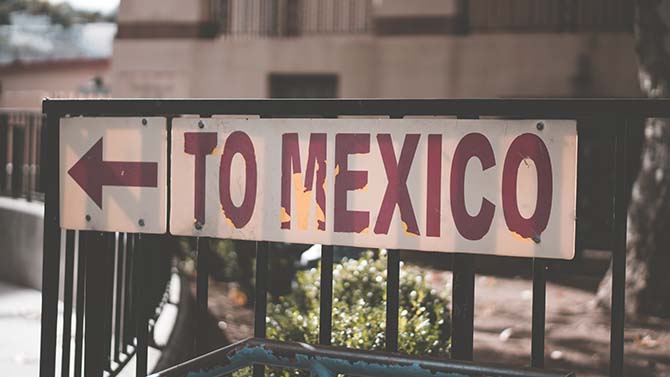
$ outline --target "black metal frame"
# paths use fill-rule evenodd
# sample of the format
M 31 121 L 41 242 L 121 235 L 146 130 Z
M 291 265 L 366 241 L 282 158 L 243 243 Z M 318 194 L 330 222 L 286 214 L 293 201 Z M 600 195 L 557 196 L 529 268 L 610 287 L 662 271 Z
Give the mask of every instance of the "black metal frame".
M 670 101 L 661 99 L 471 99 L 361 100 L 355 99 L 333 100 L 271 100 L 171 99 L 163 100 L 143 99 L 87 100 L 45 100 L 43 108 L 47 121 L 42 158 L 43 185 L 46 195 L 46 206 L 44 236 L 44 253 L 40 376 L 45 377 L 55 375 L 57 311 L 61 230 L 59 226 L 59 159 L 58 146 L 60 118 L 71 116 L 157 116 L 176 117 L 182 114 L 198 114 L 204 118 L 218 114 L 257 115 L 264 117 L 336 117 L 342 115 L 376 116 L 387 115 L 392 118 L 421 115 L 472 118 L 487 116 L 512 118 L 563 119 L 577 119 L 579 133 L 581 119 L 597 117 L 613 121 L 611 132 L 616 134 L 616 191 L 613 198 L 615 209 L 613 215 L 614 227 L 613 278 L 610 376 L 623 375 L 623 344 L 627 198 L 628 186 L 626 175 L 626 146 L 629 120 L 645 117 L 670 117 Z M 472 346 L 474 309 L 474 255 L 453 254 L 454 268 L 452 358 L 456 360 L 473 360 Z M 551 261 L 535 259 L 533 263 L 532 367 L 542 367 L 544 363 L 545 303 L 546 270 Z M 397 352 L 398 323 L 399 253 L 391 250 L 388 260 L 388 289 L 386 339 L 388 352 Z M 268 242 L 257 242 L 255 338 L 265 338 L 265 314 L 266 310 Z M 322 273 L 324 280 L 331 282 L 322 284 L 320 334 L 320 344 L 329 344 L 332 319 L 332 248 L 325 246 Z M 201 269 L 197 287 L 198 305 L 207 310 L 207 271 Z M 141 332 L 137 353 L 146 361 L 146 343 Z M 66 287 L 72 287 L 71 277 L 66 276 Z M 138 373 L 145 373 L 140 370 L 145 364 L 138 363 Z M 197 242 L 201 247 L 206 243 L 204 239 Z M 72 257 L 68 255 L 66 260 L 69 267 Z M 76 345 L 79 351 L 81 339 L 77 339 Z M 449 256 L 437 254 L 436 258 Z M 146 316 L 137 322 L 142 324 Z

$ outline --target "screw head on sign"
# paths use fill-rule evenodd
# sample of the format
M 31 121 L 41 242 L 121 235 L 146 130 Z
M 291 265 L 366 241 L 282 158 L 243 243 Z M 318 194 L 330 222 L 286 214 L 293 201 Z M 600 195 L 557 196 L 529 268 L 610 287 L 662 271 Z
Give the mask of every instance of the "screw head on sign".
M 89 222 L 91 221 L 91 216 L 87 214 L 86 216 L 85 214 L 85 219 L 88 223 Z
M 143 219 L 139 219 L 138 223 L 139 225 L 139 226 L 143 227 L 145 225 L 145 221 Z
M 537 130 L 541 131 L 543 130 L 545 126 L 544 122 L 538 122 L 536 125 Z
M 196 230 L 201 230 L 203 226 L 199 221 L 196 221 L 194 225 Z
M 203 129 L 205 126 L 204 122 L 201 119 L 198 123 L 198 127 L 201 129 Z
M 147 125 L 147 121 L 146 119 L 142 119 L 141 123 L 142 123 L 143 126 L 146 126 Z

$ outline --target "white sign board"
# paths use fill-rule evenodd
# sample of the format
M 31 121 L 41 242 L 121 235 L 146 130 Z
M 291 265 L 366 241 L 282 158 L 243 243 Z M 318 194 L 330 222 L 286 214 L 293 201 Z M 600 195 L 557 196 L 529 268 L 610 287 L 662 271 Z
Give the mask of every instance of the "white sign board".
M 60 223 L 62 228 L 68 229 L 152 233 L 165 233 L 167 221 L 167 131 L 165 118 L 135 118 L 75 117 L 60 120 Z
M 219 119 L 175 118 L 172 123 L 170 233 L 180 235 L 300 243 L 314 243 L 368 247 L 568 259 L 574 256 L 575 227 L 577 134 L 575 120 L 559 120 L 343 119 Z

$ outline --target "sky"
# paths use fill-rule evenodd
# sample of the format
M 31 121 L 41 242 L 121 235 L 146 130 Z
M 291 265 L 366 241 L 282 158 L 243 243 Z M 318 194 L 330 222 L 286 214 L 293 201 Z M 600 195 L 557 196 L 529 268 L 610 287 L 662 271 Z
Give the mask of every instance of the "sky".
M 90 11 L 98 11 L 102 13 L 108 13 L 113 10 L 118 6 L 120 0 L 50 0 L 48 1 L 54 4 L 57 4 L 65 2 L 69 3 L 73 8 L 78 9 Z

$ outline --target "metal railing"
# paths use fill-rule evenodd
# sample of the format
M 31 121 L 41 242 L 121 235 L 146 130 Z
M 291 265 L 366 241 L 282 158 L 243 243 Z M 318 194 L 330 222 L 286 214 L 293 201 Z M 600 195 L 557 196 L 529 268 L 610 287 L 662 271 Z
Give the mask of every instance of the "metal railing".
M 3 169 L 0 175 L 0 195 L 30 200 L 42 198 L 39 174 L 40 145 L 42 137 L 42 114 L 38 112 L 27 110 L 0 109 L 0 165 Z
M 611 153 L 613 172 L 612 212 L 606 215 L 613 223 L 611 230 L 613 269 L 610 354 L 610 376 L 623 376 L 625 259 L 626 255 L 626 222 L 629 181 L 626 177 L 630 126 L 644 117 L 670 117 L 670 101 L 662 99 L 532 99 L 380 100 L 146 100 L 47 100 L 44 104 L 47 124 L 43 174 L 46 199 L 42 320 L 41 377 L 52 376 L 56 373 L 57 311 L 61 229 L 59 225 L 59 162 L 58 143 L 60 118 L 71 116 L 163 116 L 169 119 L 186 114 L 198 114 L 203 117 L 218 115 L 256 115 L 266 118 L 362 116 L 401 118 L 408 116 L 448 116 L 459 118 L 497 117 L 503 119 L 576 119 L 578 136 L 595 124 L 608 124 L 604 132 L 615 140 Z M 401 364 L 407 360 L 421 364 L 418 359 L 398 355 L 398 332 L 400 251 L 391 249 L 388 254 L 385 339 L 387 351 L 395 355 L 377 356 L 369 352 L 338 350 L 266 341 L 266 328 L 268 277 L 268 259 L 273 243 L 256 242 L 254 335 L 256 339 L 231 348 L 227 348 L 168 371 L 165 375 L 182 375 L 189 371 L 225 365 L 236 347 L 247 349 L 293 350 L 309 358 L 329 354 L 336 360 L 348 362 L 389 357 Z M 96 252 L 96 258 L 85 258 L 85 279 L 101 279 L 99 283 L 86 286 L 85 312 L 86 339 L 77 338 L 75 344 L 86 349 L 85 376 L 100 376 L 111 359 L 107 341 L 116 336 L 110 332 L 108 310 L 110 300 L 110 277 L 104 278 L 105 259 L 97 257 L 101 250 L 118 250 L 112 246 L 119 235 L 80 231 L 80 255 Z M 463 365 L 472 366 L 459 371 L 464 375 L 481 375 L 489 366 L 461 362 L 473 360 L 475 260 L 500 257 L 436 253 L 433 258 L 453 261 L 452 332 L 451 360 L 439 361 L 446 368 L 458 368 Z M 547 271 L 557 262 L 544 259 L 532 259 L 533 292 L 530 366 L 543 369 L 545 358 L 545 320 Z M 319 344 L 329 346 L 332 332 L 333 247 L 324 245 L 322 251 L 320 296 Z M 196 302 L 204 313 L 208 307 L 208 270 L 205 258 L 210 239 L 201 237 L 196 239 L 198 257 L 196 291 Z M 136 328 L 132 334 L 138 359 L 137 376 L 146 374 L 148 315 L 142 310 L 135 318 Z M 151 264 L 139 258 L 132 269 L 139 279 L 148 279 Z M 543 375 L 542 371 L 500 367 L 514 376 Z M 273 365 L 272 354 L 243 361 Z M 70 258 L 74 237 L 69 230 L 65 250 L 66 258 Z M 144 242 L 150 237 L 142 235 L 125 235 L 125 241 Z M 580 215 L 578 210 L 576 249 L 581 248 Z M 196 346 L 204 332 L 203 323 L 197 322 Z M 378 370 L 363 368 L 354 372 L 363 374 L 380 375 Z M 131 290 L 140 290 L 138 297 L 147 294 L 143 284 L 133 284 Z M 66 278 L 73 272 L 66 260 Z M 389 376 L 395 366 L 387 366 L 383 368 Z M 577 201 L 583 200 L 585 193 L 578 190 Z M 156 240 L 170 240 L 167 236 L 154 236 Z M 408 370 L 402 375 L 422 375 Z M 71 279 L 66 284 L 66 291 L 72 287 Z M 334 368 L 333 372 L 353 370 Z M 255 370 L 259 376 L 263 369 L 259 367 Z M 133 254 L 142 259 L 143 252 Z M 111 261 L 111 252 L 105 258 Z
M 207 370 L 209 376 L 224 376 L 241 369 L 257 364 L 290 369 L 298 369 L 310 371 L 312 376 L 321 377 L 331 377 L 341 375 L 390 377 L 388 376 L 410 376 L 433 377 L 461 376 L 532 377 L 575 377 L 574 373 L 538 370 L 529 368 L 513 368 L 502 366 L 484 366 L 469 362 L 458 362 L 436 359 L 334 347 L 309 345 L 304 343 L 282 342 L 265 339 L 251 338 L 199 357 L 187 363 L 156 373 L 151 377 L 177 377 L 186 376 L 189 372 Z
M 156 320 L 168 298 L 172 256 L 164 238 L 126 233 L 108 233 L 67 230 L 65 234 L 64 248 L 58 251 L 65 258 L 63 296 L 62 336 L 59 342 L 61 349 L 60 376 L 101 376 L 104 371 L 108 377 L 114 376 L 121 372 L 131 359 L 135 356 L 137 367 L 146 370 L 148 357 L 147 353 Z M 43 338 L 42 347 L 46 346 Z
M 239 36 L 262 37 L 307 35 L 322 34 L 357 34 L 369 32 L 370 8 L 371 4 L 369 0 L 319 0 L 315 1 L 285 0 L 209 0 L 209 17 L 215 25 L 219 33 L 225 36 Z
M 62 335 L 59 345 L 61 349 L 61 374 L 67 377 L 72 369 L 75 376 L 81 376 L 84 362 L 83 357 L 92 358 L 102 349 L 108 355 L 101 359 L 101 367 L 114 377 L 135 354 L 139 343 L 144 340 L 141 326 L 136 326 L 138 318 L 147 318 L 148 332 L 152 330 L 154 321 L 168 297 L 168 283 L 171 269 L 172 255 L 157 244 L 159 240 L 132 234 L 116 233 L 75 232 L 70 230 L 65 233 L 64 248 L 58 250 L 64 256 Z M 45 164 L 43 152 L 49 145 L 55 145 L 57 150 L 58 139 L 44 140 L 43 114 L 37 111 L 14 109 L 0 109 L 0 165 L 3 169 L 0 175 L 0 195 L 15 198 L 44 201 L 44 191 L 39 168 Z M 51 320 L 58 320 L 58 312 L 52 307 L 46 310 Z M 50 297 L 49 305 L 57 305 L 58 296 Z M 140 271 L 150 271 L 150 276 L 139 275 Z M 85 342 L 84 337 L 90 337 L 90 341 Z M 51 241 L 45 236 L 45 242 Z

